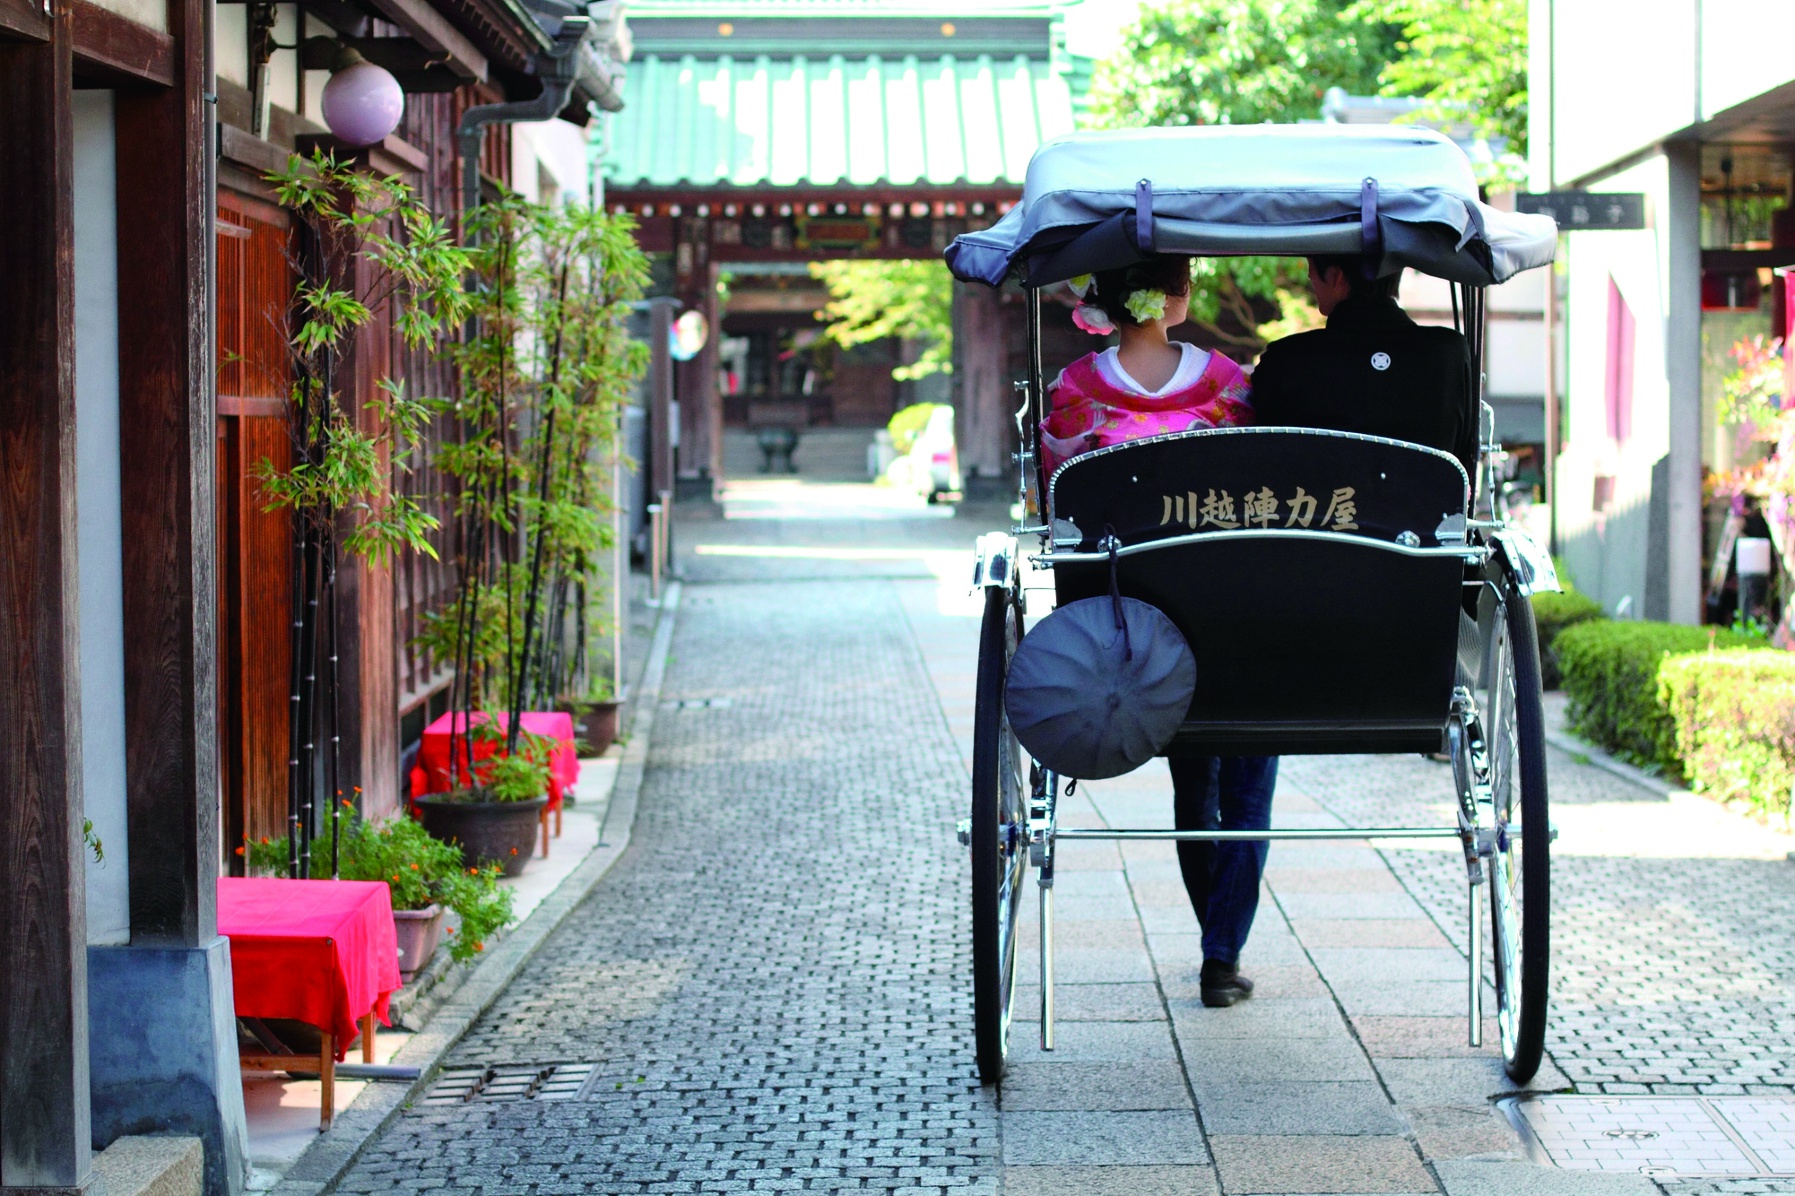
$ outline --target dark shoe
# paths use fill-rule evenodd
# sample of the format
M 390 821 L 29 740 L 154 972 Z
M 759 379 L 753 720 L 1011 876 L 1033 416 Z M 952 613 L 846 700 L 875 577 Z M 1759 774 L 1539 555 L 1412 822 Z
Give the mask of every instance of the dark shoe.
M 1240 974 L 1236 966 L 1222 964 L 1215 961 L 1207 961 L 1202 965 L 1201 978 L 1201 995 L 1204 1006 L 1215 1008 L 1223 1008 L 1231 1006 L 1251 996 L 1254 986 L 1250 979 Z

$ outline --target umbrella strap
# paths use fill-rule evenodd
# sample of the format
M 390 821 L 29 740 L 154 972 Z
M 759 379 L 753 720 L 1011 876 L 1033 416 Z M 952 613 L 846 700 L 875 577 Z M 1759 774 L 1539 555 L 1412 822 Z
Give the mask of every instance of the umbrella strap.
M 1109 590 L 1116 626 L 1123 638 L 1126 662 L 1133 659 L 1131 640 L 1118 585 L 1118 551 L 1120 543 L 1114 532 L 1113 526 L 1106 524 L 1104 542 L 1109 554 Z

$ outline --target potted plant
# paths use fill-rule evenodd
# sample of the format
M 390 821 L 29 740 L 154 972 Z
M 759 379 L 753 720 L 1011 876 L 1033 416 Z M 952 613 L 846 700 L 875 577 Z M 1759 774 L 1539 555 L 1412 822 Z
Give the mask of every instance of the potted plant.
M 472 721 L 467 739 L 473 746 L 461 774 L 468 782 L 446 792 L 413 798 L 426 832 L 440 841 L 457 844 L 468 863 L 476 867 L 498 866 L 506 876 L 518 876 L 534 853 L 535 833 L 546 803 L 553 741 L 526 731 L 520 732 L 520 750 L 510 752 L 499 742 L 508 738 L 489 715 Z
M 647 353 L 630 335 L 631 306 L 642 294 L 648 271 L 629 217 L 599 209 L 551 208 L 508 197 L 470 214 L 473 331 L 454 351 L 462 386 L 453 410 L 462 434 L 439 449 L 435 464 L 451 481 L 458 587 L 454 602 L 425 618 L 418 644 L 453 669 L 449 704 L 460 726 L 472 728 L 476 709 L 505 712 L 503 758 L 547 758 L 518 748 L 524 712 L 564 709 L 563 695 L 590 695 L 602 705 L 615 694 L 593 690 L 595 674 L 616 672 L 595 662 L 595 647 L 612 627 L 603 563 L 614 542 L 612 523 L 621 420 Z M 467 733 L 451 736 L 449 786 L 491 787 L 475 770 Z M 462 804 L 432 796 L 419 809 Z
M 609 678 L 595 680 L 585 696 L 562 698 L 557 703 L 557 710 L 569 713 L 574 721 L 575 734 L 582 755 L 601 756 L 618 738 L 620 702 L 615 698 L 615 692 Z
M 428 962 L 443 938 L 446 911 L 455 913 L 460 926 L 448 928 L 452 958 L 463 961 L 483 951 L 486 939 L 512 920 L 513 893 L 498 884 L 498 867 L 469 867 L 458 846 L 433 838 L 414 819 L 400 818 L 376 825 L 354 819 L 353 805 L 345 800 L 335 819 L 351 823 L 337 834 L 340 879 L 387 882 L 391 896 L 402 978 L 408 984 Z M 264 838 L 238 847 L 254 873 L 284 876 L 289 862 L 289 842 Z M 316 875 L 328 867 L 329 844 L 322 836 L 311 841 Z

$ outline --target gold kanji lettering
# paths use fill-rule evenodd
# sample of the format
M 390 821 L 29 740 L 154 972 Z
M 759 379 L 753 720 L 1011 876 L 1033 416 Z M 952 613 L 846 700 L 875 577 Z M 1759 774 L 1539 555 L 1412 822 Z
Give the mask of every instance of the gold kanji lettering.
M 1255 492 L 1249 491 L 1242 497 L 1242 517 L 1247 526 L 1271 527 L 1279 508 L 1279 501 L 1268 487 Z
M 1306 528 L 1310 526 L 1315 516 L 1318 504 L 1316 498 L 1307 494 L 1303 488 L 1299 486 L 1295 494 L 1289 501 L 1289 516 L 1284 527 L 1300 526 Z
M 1233 529 L 1240 525 L 1236 516 L 1234 500 L 1226 489 L 1221 490 L 1218 498 L 1217 490 L 1210 489 L 1201 506 L 1201 525 L 1205 526 L 1213 524 L 1222 528 Z
M 1342 487 L 1334 490 L 1328 507 L 1322 518 L 1322 526 L 1331 530 L 1355 530 L 1359 526 L 1356 522 L 1356 503 L 1352 500 L 1356 490 L 1351 487 Z

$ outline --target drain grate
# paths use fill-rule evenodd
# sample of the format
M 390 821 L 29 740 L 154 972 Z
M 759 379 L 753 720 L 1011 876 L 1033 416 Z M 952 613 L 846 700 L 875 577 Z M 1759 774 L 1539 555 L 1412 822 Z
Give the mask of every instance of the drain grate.
M 445 1069 L 422 1102 L 426 1106 L 527 1101 L 564 1101 L 576 1098 L 595 1070 L 595 1064 L 555 1063 L 499 1064 L 480 1067 L 461 1067 Z
M 1795 1177 L 1795 1096 L 1692 1097 L 1544 1096 L 1505 1099 L 1499 1104 L 1536 1161 L 1569 1170 L 1626 1172 L 1677 1178 L 1745 1177 Z
M 733 699 L 729 697 L 713 697 L 711 698 L 696 698 L 672 700 L 662 703 L 665 708 L 684 710 L 717 709 L 730 708 L 733 704 Z

